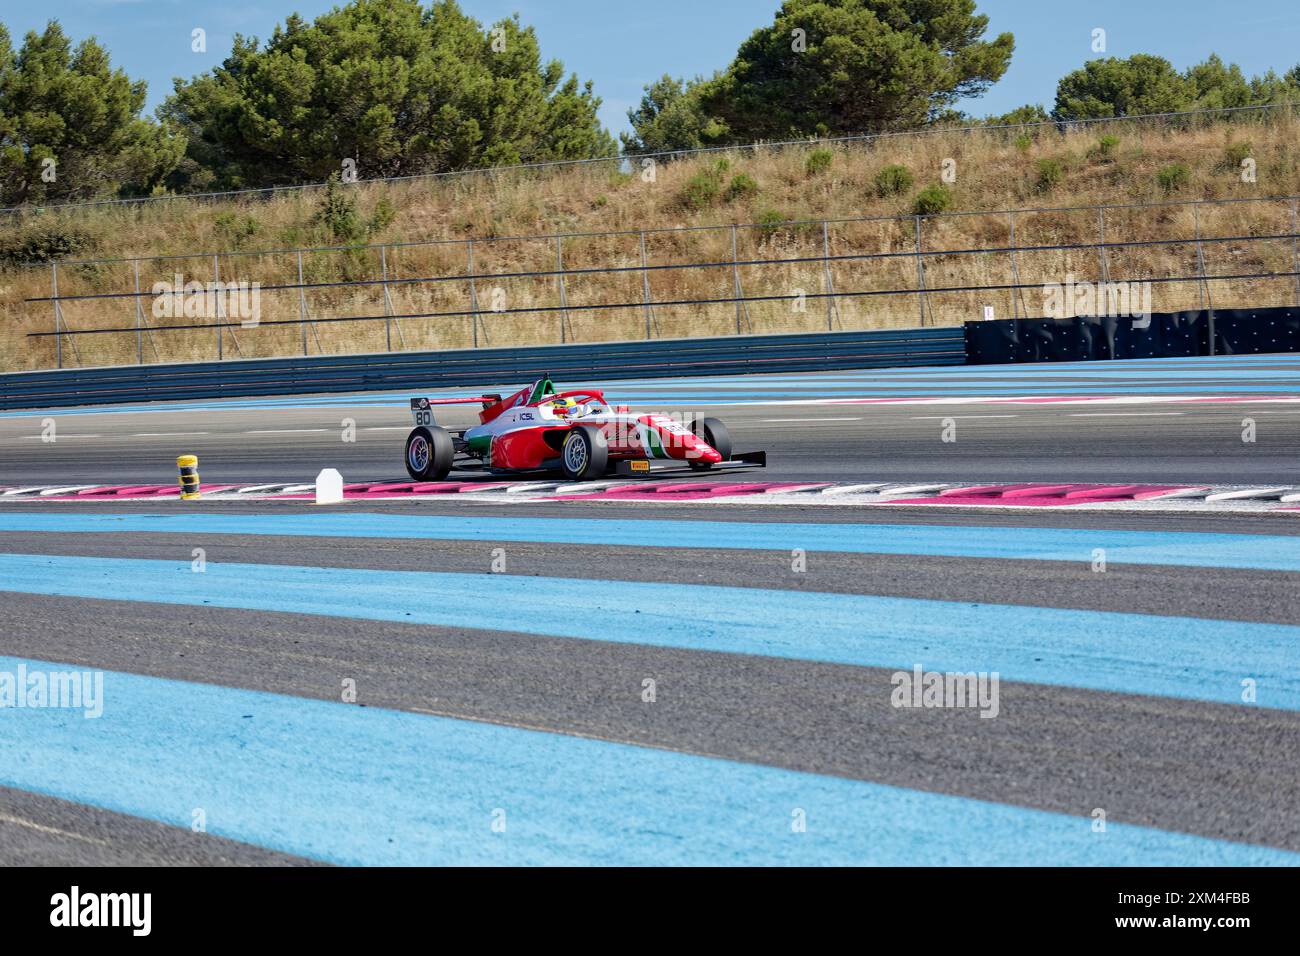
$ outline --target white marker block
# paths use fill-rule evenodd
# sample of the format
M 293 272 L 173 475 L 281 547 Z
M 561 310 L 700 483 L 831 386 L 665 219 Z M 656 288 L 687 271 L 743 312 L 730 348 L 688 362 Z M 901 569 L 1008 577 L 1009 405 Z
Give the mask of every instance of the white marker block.
M 318 474 L 315 486 L 315 504 L 321 505 L 342 503 L 344 499 L 343 490 L 343 481 L 340 473 L 334 469 L 325 469 Z

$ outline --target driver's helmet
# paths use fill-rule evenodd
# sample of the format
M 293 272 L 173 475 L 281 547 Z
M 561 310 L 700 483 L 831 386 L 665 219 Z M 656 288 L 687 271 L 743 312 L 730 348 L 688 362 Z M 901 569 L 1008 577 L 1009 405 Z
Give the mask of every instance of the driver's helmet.
M 551 411 L 556 418 L 564 418 L 577 417 L 579 413 L 579 407 L 576 401 L 571 398 L 560 398 L 551 402 Z

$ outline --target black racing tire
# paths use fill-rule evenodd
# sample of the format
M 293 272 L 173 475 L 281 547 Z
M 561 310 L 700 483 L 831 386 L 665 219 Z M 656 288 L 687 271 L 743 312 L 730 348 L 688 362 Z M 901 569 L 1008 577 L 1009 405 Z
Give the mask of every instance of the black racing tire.
M 694 420 L 692 424 L 692 432 L 703 440 L 718 452 L 724 461 L 731 460 L 733 447 L 730 434 L 724 423 L 717 418 L 707 417 Z M 712 468 L 712 463 L 697 461 L 688 461 L 689 466 L 694 470 L 705 471 Z
M 407 471 L 411 478 L 420 481 L 440 481 L 448 475 L 453 465 L 455 453 L 453 441 L 449 433 L 439 426 L 418 427 L 411 431 L 407 438 L 405 456 Z
M 561 468 L 566 479 L 577 481 L 599 478 L 606 473 L 608 462 L 608 442 L 602 429 L 589 425 L 573 427 L 565 437 L 561 444 L 560 453 Z

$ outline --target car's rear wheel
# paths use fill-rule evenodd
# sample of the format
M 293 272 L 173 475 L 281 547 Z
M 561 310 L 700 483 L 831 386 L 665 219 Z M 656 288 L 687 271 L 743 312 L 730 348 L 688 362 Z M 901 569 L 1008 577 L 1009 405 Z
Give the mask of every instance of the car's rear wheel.
M 564 476 L 570 480 L 586 480 L 604 476 L 608 462 L 608 443 L 604 432 L 599 428 L 592 426 L 578 426 L 568 432 L 561 446 L 561 465 Z
M 408 436 L 406 444 L 406 465 L 409 476 L 418 481 L 439 481 L 446 477 L 452 468 L 455 452 L 452 437 L 442 428 L 436 425 L 416 427 Z
M 723 461 L 731 460 L 732 453 L 732 441 L 728 430 L 723 422 L 716 418 L 707 417 L 702 419 L 696 419 L 692 424 L 692 432 L 703 440 L 720 454 Z M 690 468 L 699 471 L 710 470 L 712 463 L 700 461 L 689 461 Z

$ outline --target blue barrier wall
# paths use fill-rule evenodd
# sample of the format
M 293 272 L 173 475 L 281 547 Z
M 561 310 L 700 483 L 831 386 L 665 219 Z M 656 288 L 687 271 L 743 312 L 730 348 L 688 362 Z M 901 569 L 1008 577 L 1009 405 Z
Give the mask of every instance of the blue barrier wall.
M 664 340 L 433 352 L 322 356 L 182 364 L 107 367 L 0 374 L 0 409 L 59 407 L 127 402 L 346 392 L 409 388 L 480 387 L 530 381 L 546 373 L 570 383 L 583 378 L 617 379 L 696 375 L 720 375 L 965 364 L 965 339 L 961 327 Z
M 1010 319 L 965 323 L 967 361 L 972 364 L 1079 361 L 1293 352 L 1300 351 L 1300 309 L 1289 307 L 1195 310 L 1171 313 L 1155 313 L 1138 321 L 1131 317 L 1049 318 Z

